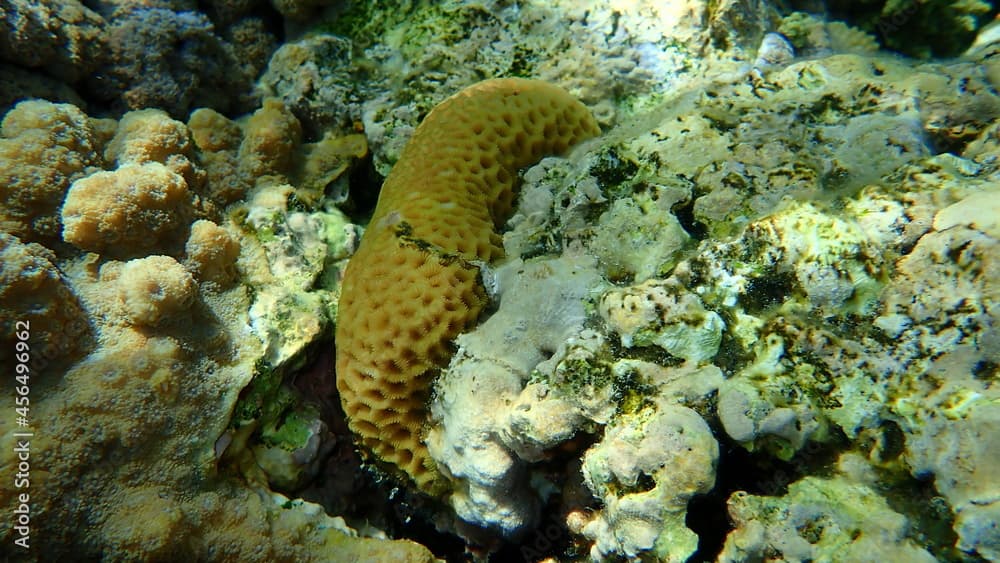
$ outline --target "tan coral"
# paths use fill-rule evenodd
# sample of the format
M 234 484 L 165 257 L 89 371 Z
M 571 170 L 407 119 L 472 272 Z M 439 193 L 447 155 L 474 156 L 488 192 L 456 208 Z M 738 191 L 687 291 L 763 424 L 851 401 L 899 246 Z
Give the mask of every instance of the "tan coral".
M 431 553 L 417 544 L 361 538 L 340 519 L 328 517 L 321 507 L 260 491 L 229 477 L 219 477 L 217 440 L 225 434 L 241 390 L 249 383 L 266 349 L 248 329 L 254 293 L 244 280 L 233 277 L 244 232 L 220 214 L 215 222 L 191 220 L 208 215 L 190 183 L 169 168 L 175 158 L 203 157 L 182 127 L 157 112 L 138 112 L 118 126 L 113 120 L 93 120 L 72 107 L 33 101 L 8 114 L 3 126 L 0 170 L 0 308 L 0 366 L 14 365 L 4 354 L 16 351 L 10 336 L 16 320 L 30 321 L 30 421 L 37 432 L 31 441 L 31 540 L 30 559 L 49 560 L 114 558 L 132 560 L 320 561 L 353 560 L 433 561 Z M 17 437 L 9 432 L 0 434 L 0 468 L 17 467 Z M 20 491 L 10 479 L 0 486 L 0 512 L 14 514 Z M 37 240 L 44 237 L 38 225 L 52 225 L 47 248 L 5 232 L 11 224 Z M 241 135 L 238 127 L 215 139 L 235 158 Z M 76 180 L 62 208 L 67 241 L 101 253 L 75 252 L 61 241 L 60 207 L 72 180 Z M 0 408 L 0 428 L 15 428 L 18 412 Z M 0 524 L 0 542 L 12 546 L 16 531 Z M 119 134 L 109 155 L 118 162 L 104 163 L 102 153 L 117 130 Z M 237 126 L 208 114 L 210 123 Z M 106 164 L 120 166 L 114 171 L 99 170 Z
M 43 361 L 47 364 L 57 360 L 72 358 L 85 349 L 91 334 L 86 312 L 66 279 L 56 265 L 56 257 L 50 250 L 38 244 L 24 243 L 14 236 L 0 232 L 0 324 L 0 364 L 12 366 L 18 332 L 30 335 L 30 357 L 37 362 Z M 53 373 L 50 368 L 39 375 Z
M 157 109 L 148 109 L 127 112 L 118 123 L 115 134 L 105 151 L 105 157 L 108 162 L 115 162 L 120 166 L 124 164 L 141 164 L 149 162 L 163 163 L 167 168 L 183 177 L 191 189 L 197 189 L 204 183 L 205 173 L 194 164 L 191 159 L 193 149 L 188 130 L 184 123 L 171 118 L 164 111 Z
M 55 104 L 38 99 L 20 103 L 4 117 L 0 131 L 0 207 L 0 228 L 27 240 L 41 240 L 58 239 L 60 233 L 59 206 L 70 183 L 101 164 L 100 145 L 104 141 L 95 120 L 91 120 L 77 108 L 68 104 Z
M 298 198 L 310 203 L 317 200 L 323 196 L 328 186 L 343 175 L 351 166 L 353 162 L 365 156 L 369 152 L 365 136 L 361 134 L 353 134 L 337 136 L 328 132 L 320 141 L 302 145 L 302 156 L 298 160 L 295 176 Z
M 108 162 L 127 163 L 159 162 L 164 164 L 168 157 L 176 154 L 187 155 L 191 149 L 188 131 L 184 124 L 171 118 L 163 110 L 153 109 L 147 109 L 127 112 L 118 123 L 117 131 L 105 151 Z
M 117 280 L 126 316 L 133 324 L 151 326 L 156 326 L 187 310 L 193 303 L 197 295 L 197 287 L 191 274 L 172 257 L 157 255 L 131 260 L 123 265 Z
M 161 164 L 151 162 L 140 165 L 126 164 L 111 172 L 99 172 L 75 181 L 68 192 L 62 209 L 63 239 L 81 249 L 117 256 L 142 255 L 143 251 L 155 249 L 182 234 L 181 229 L 189 224 L 191 199 L 185 179 Z
M 250 117 L 245 126 L 243 139 L 239 151 L 241 165 L 250 177 L 266 175 L 282 175 L 287 174 L 294 158 L 294 153 L 301 141 L 302 132 L 300 123 L 281 101 L 274 99 L 267 99 L 260 108 Z
M 200 280 L 211 281 L 224 284 L 233 280 L 236 275 L 236 263 L 240 250 L 240 244 L 230 233 L 213 222 L 206 220 L 199 220 L 191 225 L 191 232 L 185 247 L 185 252 L 187 256 L 186 264 L 197 274 Z
M 187 124 L 196 146 L 203 151 L 233 150 L 238 149 L 242 135 L 241 131 L 238 125 L 213 109 L 207 108 L 201 108 L 192 112 Z
M 548 154 L 563 153 L 573 144 L 600 132 L 588 109 L 562 89 L 543 82 L 520 79 L 494 79 L 471 86 L 438 105 L 414 133 L 384 185 L 377 207 L 360 246 L 345 272 L 336 333 L 338 390 L 352 430 L 376 457 L 401 469 L 424 491 L 441 492 L 442 483 L 422 441 L 428 391 L 434 376 L 451 355 L 451 340 L 475 323 L 486 301 L 477 261 L 492 262 L 504 255 L 497 230 L 507 219 L 511 210 L 518 170 Z
M 249 178 L 240 170 L 239 157 L 239 150 L 243 135 L 240 126 L 214 110 L 202 108 L 193 112 L 188 122 L 188 127 L 198 151 L 197 155 L 199 164 L 205 169 L 207 180 L 205 185 L 208 198 L 220 205 L 224 206 L 244 198 L 252 184 Z

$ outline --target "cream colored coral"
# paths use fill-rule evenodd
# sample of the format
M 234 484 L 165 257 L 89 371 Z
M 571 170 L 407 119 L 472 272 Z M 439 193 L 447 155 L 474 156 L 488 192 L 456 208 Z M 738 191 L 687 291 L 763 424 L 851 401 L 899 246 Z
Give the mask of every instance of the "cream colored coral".
M 725 326 L 720 316 L 713 311 L 706 310 L 700 298 L 675 281 L 650 280 L 639 285 L 608 291 L 600 300 L 600 314 L 610 328 L 619 334 L 622 345 L 628 348 L 635 346 L 657 345 L 672 355 L 686 360 L 698 362 L 714 357 L 720 346 L 722 332 Z
M 236 273 L 236 260 L 240 251 L 240 244 L 229 232 L 209 220 L 199 220 L 192 224 L 190 235 L 185 246 L 186 264 L 202 281 L 211 281 L 219 283 L 226 283 L 234 279 Z
M 60 233 L 59 206 L 70 183 L 101 164 L 100 145 L 103 140 L 90 119 L 74 106 L 67 104 L 55 104 L 38 99 L 20 103 L 4 117 L 0 131 L 0 229 L 28 240 L 57 239 Z
M 192 189 L 199 187 L 204 183 L 205 173 L 192 162 L 193 147 L 188 130 L 184 123 L 170 118 L 168 114 L 157 108 L 127 112 L 118 123 L 116 132 L 105 152 L 105 158 L 110 162 L 115 162 L 120 166 L 126 164 L 141 164 L 149 162 L 158 162 L 164 164 L 172 171 L 182 176 Z
M 126 163 L 158 162 L 165 163 L 170 156 L 177 155 L 187 156 L 192 148 L 187 128 L 183 123 L 171 118 L 163 110 L 153 109 L 126 112 L 118 124 L 117 131 L 105 151 L 105 157 L 109 162 Z
M 61 212 L 64 240 L 82 249 L 117 256 L 134 256 L 156 248 L 178 235 L 181 228 L 186 226 L 190 220 L 191 197 L 185 180 L 162 164 L 150 162 L 141 165 L 126 164 L 111 172 L 99 172 L 75 181 L 68 192 Z
M 594 495 L 602 501 L 600 509 L 593 512 L 585 524 L 578 514 L 573 525 L 594 542 L 590 551 L 593 561 L 613 560 L 615 554 L 623 554 L 631 560 L 667 561 L 685 561 L 698 547 L 698 535 L 685 527 L 687 505 L 692 496 L 708 492 L 714 485 L 719 448 L 707 423 L 693 409 L 660 400 L 636 413 L 622 414 L 604 431 L 603 438 L 585 453 L 581 470 L 586 485 Z
M 191 274 L 172 257 L 158 255 L 129 261 L 122 268 L 118 282 L 127 318 L 134 324 L 155 326 L 188 309 L 192 304 L 197 294 L 197 287 Z

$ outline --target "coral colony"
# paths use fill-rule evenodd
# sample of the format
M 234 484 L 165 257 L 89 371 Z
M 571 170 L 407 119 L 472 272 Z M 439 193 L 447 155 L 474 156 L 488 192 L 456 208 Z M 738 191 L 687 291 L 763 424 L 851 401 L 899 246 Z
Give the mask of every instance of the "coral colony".
M 1000 561 L 1000 28 L 995 3 L 976 0 L 781 2 L 503 0 L 394 3 L 302 0 L 0 1 L 0 367 L 0 559 L 14 561 L 722 561 Z

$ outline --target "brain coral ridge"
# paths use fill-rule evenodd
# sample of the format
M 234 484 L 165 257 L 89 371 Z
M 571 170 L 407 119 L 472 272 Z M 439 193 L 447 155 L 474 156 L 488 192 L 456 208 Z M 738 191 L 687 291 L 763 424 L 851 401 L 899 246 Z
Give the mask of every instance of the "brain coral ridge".
M 494 262 L 504 256 L 498 231 L 510 214 L 519 170 L 546 155 L 562 153 L 575 143 L 600 133 L 588 109 L 562 89 L 543 82 L 514 78 L 487 80 L 462 90 L 433 109 L 415 132 L 386 180 L 374 214 L 357 251 L 345 271 L 336 332 L 337 386 L 351 428 L 364 448 L 383 461 L 397 467 L 425 491 L 440 492 L 443 484 L 422 440 L 431 380 L 451 355 L 451 340 L 475 323 L 487 300 L 478 264 Z

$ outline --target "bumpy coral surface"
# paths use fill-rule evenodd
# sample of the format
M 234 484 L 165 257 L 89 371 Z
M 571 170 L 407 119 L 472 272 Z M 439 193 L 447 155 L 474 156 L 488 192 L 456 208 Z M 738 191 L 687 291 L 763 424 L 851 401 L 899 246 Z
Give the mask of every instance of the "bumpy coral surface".
M 307 466 L 322 458 L 318 450 L 324 427 L 315 414 L 299 423 L 269 405 L 265 422 L 246 416 L 252 409 L 235 407 L 241 391 L 256 375 L 268 379 L 268 326 L 284 327 L 278 318 L 264 319 L 259 333 L 250 321 L 255 302 L 275 294 L 287 296 L 280 267 L 281 251 L 303 246 L 300 240 L 268 254 L 260 239 L 284 241 L 277 225 L 292 222 L 296 233 L 311 233 L 318 220 L 300 211 L 291 218 L 276 212 L 259 232 L 245 214 L 223 215 L 203 193 L 243 198 L 250 182 L 242 177 L 234 190 L 206 185 L 219 177 L 214 158 L 220 150 L 251 167 L 274 169 L 311 160 L 294 145 L 260 142 L 262 130 L 280 130 L 281 111 L 262 112 L 249 132 L 209 110 L 200 112 L 222 130 L 211 140 L 158 110 L 133 111 L 118 122 L 93 119 L 71 106 L 34 101 L 21 103 L 4 118 L 4 193 L 0 256 L 0 363 L 14 365 L 14 352 L 29 356 L 26 382 L 31 405 L 21 405 L 32 428 L 30 485 L 26 491 L 7 479 L 0 487 L 0 506 L 11 515 L 25 492 L 31 493 L 31 542 L 27 552 L 15 546 L 12 519 L 0 522 L 1 555 L 6 560 L 96 559 L 104 554 L 136 560 L 213 559 L 253 561 L 359 559 L 430 561 L 430 552 L 415 544 L 362 538 L 340 518 L 327 516 L 319 506 L 270 492 L 264 483 L 309 476 Z M 332 210 L 313 214 L 329 219 L 329 230 L 312 235 L 309 260 L 296 263 L 313 276 L 343 260 L 353 246 L 353 227 Z M 0 466 L 4 474 L 17 465 L 14 408 L 0 411 Z M 297 178 L 331 177 L 350 160 L 318 160 Z M 314 327 L 323 329 L 327 302 L 317 291 L 302 301 L 318 305 L 306 311 Z M 296 355 L 309 341 L 284 334 L 288 357 Z M 14 396 L 14 378 L 3 378 L 0 388 L 6 396 Z M 232 464 L 249 458 L 246 472 L 230 471 Z M 295 188 L 280 185 L 273 191 L 290 197 Z M 261 425 L 268 444 L 251 435 Z M 286 443 L 302 447 L 283 455 Z
M 82 249 L 117 255 L 128 255 L 154 248 L 169 242 L 190 219 L 191 194 L 184 179 L 159 163 L 148 163 L 141 165 L 128 164 L 110 172 L 99 172 L 74 182 L 67 194 L 62 210 L 63 233 L 64 239 Z
M 781 497 L 756 496 L 737 491 L 729 500 L 728 509 L 736 528 L 728 537 L 718 561 L 729 563 L 758 560 L 765 557 L 785 560 L 846 561 L 873 560 L 883 561 L 932 562 L 938 560 L 907 536 L 908 520 L 894 510 L 872 487 L 876 477 L 864 469 L 863 458 L 848 455 L 840 462 L 847 475 L 839 474 L 831 478 L 807 477 L 789 486 L 786 494 Z
M 819 2 L 520 0 L 371 2 L 255 0 L 0 0 L 0 301 L 0 366 L 18 351 L 18 320 L 31 326 L 31 551 L 19 551 L 11 518 L 0 519 L 0 560 L 355 560 L 695 561 L 814 560 L 1000 561 L 1000 389 L 1000 95 L 1000 22 L 981 31 L 969 51 L 959 53 L 998 8 L 982 0 L 870 1 L 852 5 L 852 20 L 870 33 L 813 12 Z M 537 146 L 521 122 L 472 95 L 435 105 L 477 80 L 499 77 L 537 77 L 586 104 L 605 133 L 571 152 L 530 161 L 557 144 L 560 123 L 538 110 L 533 128 L 548 139 Z M 340 409 L 331 343 L 335 322 L 354 356 L 340 368 L 357 439 Z M 0 475 L 18 465 L 15 410 L 0 408 Z M 20 491 L 7 479 L 0 483 L 0 511 L 13 515 Z M 359 251 L 379 179 L 398 161 Z M 950 53 L 949 60 L 913 60 L 879 51 L 879 44 L 910 54 Z M 277 35 L 287 41 L 252 88 Z M 0 395 L 15 396 L 11 378 L 0 378 Z M 386 474 L 412 478 L 436 499 Z M 537 99 L 530 88 L 502 103 Z
M 490 262 L 503 255 L 497 230 L 511 210 L 517 170 L 547 154 L 563 152 L 573 144 L 599 132 L 588 110 L 564 91 L 544 83 L 515 79 L 484 81 L 457 94 L 434 109 L 418 129 L 385 184 L 370 225 L 345 274 L 336 336 L 338 389 L 352 429 L 377 457 L 400 468 L 422 487 L 430 487 L 437 474 L 421 440 L 430 381 L 435 371 L 449 358 L 449 341 L 476 321 L 486 301 L 476 261 Z
M 0 347 L 0 360 L 6 365 L 14 365 L 15 335 L 28 329 L 42 342 L 35 351 L 36 356 L 44 359 L 46 363 L 58 363 L 78 355 L 92 346 L 93 331 L 79 298 L 72 289 L 66 277 L 56 266 L 56 257 L 50 250 L 36 243 L 25 243 L 12 235 L 0 231 Z
M 595 561 L 619 554 L 634 558 L 645 552 L 662 561 L 681 561 L 695 551 L 698 537 L 684 526 L 687 503 L 692 495 L 708 492 L 714 484 L 714 472 L 718 454 L 718 446 L 707 424 L 694 410 L 683 406 L 659 404 L 633 414 L 619 417 L 608 429 L 603 441 L 584 455 L 582 471 L 587 486 L 605 505 L 583 524 L 579 532 L 595 541 L 590 553 Z
M 0 210 L 0 225 L 6 231 L 29 240 L 51 241 L 60 237 L 61 225 L 58 211 L 65 193 L 71 182 L 83 176 L 102 164 L 103 160 L 98 149 L 104 139 L 101 132 L 106 130 L 101 124 L 89 118 L 73 105 L 55 104 L 41 100 L 32 100 L 20 103 L 4 117 L 0 131 L 0 197 L 4 204 Z

